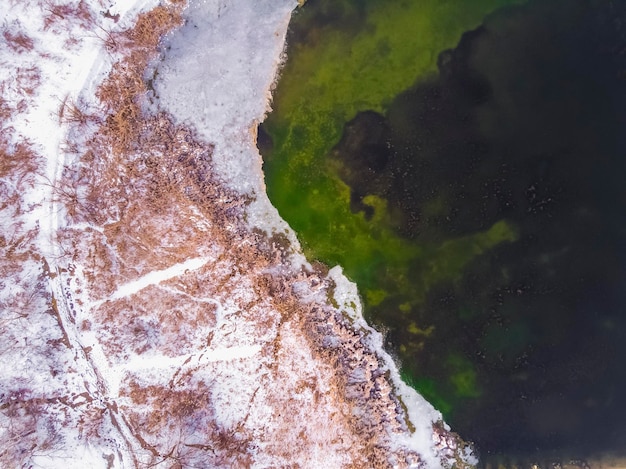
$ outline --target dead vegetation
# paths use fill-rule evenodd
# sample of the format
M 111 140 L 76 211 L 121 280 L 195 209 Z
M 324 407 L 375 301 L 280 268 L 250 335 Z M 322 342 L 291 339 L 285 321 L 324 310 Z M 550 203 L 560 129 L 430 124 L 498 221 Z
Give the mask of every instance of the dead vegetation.
M 4 98 L 2 96 L 1 89 L 0 91 L 0 128 L 2 128 L 4 123 L 10 119 L 14 112 L 14 111 Z
M 64 443 L 62 433 L 63 427 L 75 423 L 74 417 L 83 412 L 90 417 L 88 422 L 83 423 L 95 434 L 101 430 L 102 420 L 102 412 L 93 402 L 88 393 L 74 394 L 70 396 L 62 396 L 43 397 L 35 390 L 24 386 L 15 390 L 0 395 L 0 432 L 3 444 L 0 448 L 0 463 L 3 468 L 34 467 L 33 462 L 34 457 L 57 453 Z M 82 418 L 76 422 L 82 434 L 83 426 Z
M 0 213 L 7 215 L 16 222 L 24 212 L 22 194 L 28 189 L 33 187 L 38 176 L 43 159 L 33 148 L 31 143 L 27 140 L 13 144 L 8 140 L 11 136 L 13 130 L 4 128 L 5 135 L 0 138 Z
M 42 161 L 42 157 L 34 151 L 31 143 L 27 141 L 19 142 L 13 145 L 4 139 L 0 141 L 0 178 L 4 179 L 10 177 L 17 189 L 21 189 L 24 182 L 37 171 Z
M 155 55 L 161 36 L 181 23 L 179 1 L 140 15 L 133 29 L 122 33 L 105 33 L 106 45 L 112 53 L 124 54 L 97 92 L 103 110 L 99 114 L 67 98 L 59 108 L 59 121 L 77 129 L 100 126 L 83 147 L 67 141 L 66 150 L 82 154 L 76 163 L 66 168 L 55 188 L 56 201 L 64 205 L 70 225 L 58 233 L 67 260 L 82 265 L 87 300 L 102 300 L 101 306 L 90 309 L 76 323 L 97 336 L 110 362 L 122 365 L 132 354 L 156 353 L 171 357 L 208 350 L 215 334 L 219 333 L 216 304 L 201 301 L 208 298 L 236 304 L 238 322 L 222 345 L 234 342 L 246 323 L 266 334 L 279 329 L 278 336 L 265 347 L 262 359 L 269 361 L 264 378 L 275 379 L 264 403 L 276 412 L 271 418 L 282 423 L 271 428 L 245 427 L 247 416 L 239 426 L 223 428 L 216 426 L 210 383 L 191 380 L 201 367 L 175 371 L 171 387 L 129 379 L 121 385 L 120 411 L 140 446 L 154 457 L 152 463 L 166 462 L 172 467 L 247 467 L 252 465 L 251 443 L 262 434 L 267 450 L 286 461 L 315 442 L 304 413 L 326 412 L 329 404 L 342 411 L 332 415 L 335 428 L 346 428 L 344 448 L 354 453 L 355 467 L 390 465 L 383 436 L 387 430 L 403 432 L 396 401 L 386 393 L 386 378 L 376 372 L 381 364 L 362 339 L 362 333 L 351 329 L 341 314 L 327 304 L 306 303 L 293 291 L 294 282 L 330 289 L 319 273 L 273 274 L 268 271 L 286 261 L 291 248 L 287 237 L 250 233 L 243 221 L 246 199 L 226 189 L 215 178 L 211 161 L 213 147 L 197 141 L 190 130 L 173 124 L 166 114 L 145 117 L 140 110 L 146 87 L 142 73 Z M 210 268 L 194 271 L 121 299 L 108 300 L 121 284 L 196 256 L 215 256 Z M 289 326 L 306 335 L 308 345 L 320 363 L 328 364 L 326 396 L 316 388 L 318 376 L 294 383 L 291 375 L 305 373 L 299 362 L 289 360 L 294 351 L 281 344 L 281 329 Z M 17 159 L 0 162 L 0 174 L 29 174 L 36 171 L 36 156 L 30 148 L 11 148 Z M 81 0 L 76 7 L 48 3 L 49 29 L 62 19 L 78 14 L 85 21 L 93 20 Z M 97 434 L 104 411 L 95 409 L 81 421 L 80 430 L 87 439 Z M 359 368 L 366 370 L 368 382 L 350 382 L 346 377 Z M 72 228 L 81 221 L 93 225 L 95 229 Z M 67 277 L 68 291 L 76 287 L 75 279 Z M 251 291 L 241 291 L 248 279 Z M 301 396 L 301 404 L 293 396 Z
M 86 2 L 81 0 L 77 3 L 56 3 L 50 0 L 46 0 L 43 4 L 43 9 L 47 13 L 44 17 L 44 30 L 47 30 L 59 23 L 64 23 L 69 21 L 76 22 L 85 29 L 89 29 L 94 23 L 94 15 Z
M 58 113 L 59 121 L 60 123 L 71 124 L 81 126 L 85 126 L 89 124 L 98 124 L 102 121 L 95 110 L 88 110 L 86 104 L 80 100 L 77 102 L 68 96 L 66 96 L 61 103 Z
M 33 50 L 34 46 L 34 42 L 32 38 L 21 32 L 13 32 L 7 28 L 3 31 L 2 35 L 6 44 L 10 49 L 19 54 Z
M 129 352 L 138 355 L 157 350 L 161 355 L 175 357 L 185 354 L 197 353 L 201 347 L 206 346 L 207 339 L 216 324 L 215 305 L 204 303 L 197 298 L 177 295 L 175 290 L 168 290 L 151 286 L 130 298 L 123 298 L 106 304 L 94 311 L 92 320 L 99 326 L 120 322 L 125 324 L 124 329 L 102 335 L 101 339 L 102 347 L 111 359 L 122 362 Z
M 191 375 L 187 375 L 184 382 L 179 382 L 175 390 L 160 385 L 140 384 L 132 378 L 122 389 L 122 396 L 129 399 L 129 403 L 119 406 L 128 417 L 128 426 L 141 443 L 142 447 L 152 454 L 152 464 L 167 462 L 168 467 L 250 467 L 253 462 L 249 453 L 252 437 L 242 428 L 226 429 L 217 424 L 215 404 L 212 399 L 210 386 L 202 381 L 195 381 Z M 156 413 L 154 409 L 163 409 Z
M 67 98 L 61 103 L 58 114 L 60 121 L 70 125 L 76 134 L 86 134 L 88 126 L 97 125 L 98 130 L 83 147 L 78 163 L 66 168 L 63 179 L 57 183 L 56 195 L 64 204 L 71 222 L 87 221 L 100 225 L 120 220 L 129 207 L 131 195 L 138 188 L 140 192 L 149 188 L 141 179 L 148 174 L 145 158 L 130 154 L 139 148 L 144 131 L 151 129 L 141 111 L 141 101 L 146 91 L 143 75 L 144 70 L 157 53 L 157 49 L 161 36 L 181 23 L 181 5 L 161 5 L 150 11 L 139 15 L 135 27 L 123 32 L 106 32 L 105 44 L 112 52 L 121 55 L 122 59 L 115 63 L 110 74 L 96 92 L 103 108 L 99 111 L 88 109 L 84 103 L 73 101 Z M 48 5 L 49 13 L 56 18 L 79 15 L 87 22 L 90 18 L 87 7 L 81 1 L 77 7 Z M 73 140 L 67 139 L 63 146 L 66 151 L 77 154 L 82 149 Z M 164 192 L 168 184 L 167 177 L 153 183 L 152 190 Z M 162 170 L 162 176 L 168 173 Z
M 0 401 L 0 414 L 6 422 L 3 429 L 5 443 L 0 454 L 0 461 L 9 464 L 15 464 L 15 467 L 27 467 L 24 465 L 32 455 L 32 450 L 38 446 L 38 421 L 44 414 L 44 403 L 32 398 L 28 389 L 20 389 L 10 393 Z
M 114 154 L 119 154 L 132 149 L 141 130 L 142 118 L 139 102 L 147 90 L 143 74 L 150 60 L 154 58 L 161 36 L 182 24 L 181 7 L 161 5 L 146 13 L 141 14 L 133 28 L 122 33 L 107 34 L 107 48 L 119 52 L 127 49 L 124 59 L 114 64 L 112 72 L 98 90 L 97 95 L 108 113 L 106 124 L 102 129 L 102 135 L 111 142 Z

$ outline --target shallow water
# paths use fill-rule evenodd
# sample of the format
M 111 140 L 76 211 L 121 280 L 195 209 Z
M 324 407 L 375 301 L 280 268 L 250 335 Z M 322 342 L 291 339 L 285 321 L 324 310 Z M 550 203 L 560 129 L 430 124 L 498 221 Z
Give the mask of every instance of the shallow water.
M 503 454 L 527 459 L 550 452 L 585 457 L 594 452 L 626 448 L 626 374 L 620 362 L 626 352 L 624 307 L 626 238 L 625 139 L 621 130 L 626 120 L 626 3 L 603 0 L 542 0 L 516 6 L 506 1 L 442 1 L 332 2 L 312 0 L 293 17 L 287 62 L 274 97 L 274 111 L 261 128 L 259 142 L 264 158 L 269 197 L 302 240 L 309 255 L 332 265 L 339 263 L 359 286 L 369 320 L 388 332 L 389 344 L 401 361 L 405 378 L 442 411 L 453 428 L 477 444 L 483 455 Z

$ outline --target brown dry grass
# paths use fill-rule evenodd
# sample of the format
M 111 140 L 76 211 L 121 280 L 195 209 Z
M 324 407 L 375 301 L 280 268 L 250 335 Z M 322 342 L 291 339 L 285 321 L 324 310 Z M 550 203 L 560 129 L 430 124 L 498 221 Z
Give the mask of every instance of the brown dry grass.
M 8 121 L 12 116 L 14 113 L 14 111 L 4 98 L 2 96 L 0 91 L 0 129 L 2 125 L 3 127 L 4 122 Z
M 176 468 L 193 467 L 250 467 L 253 462 L 249 453 L 252 437 L 240 426 L 230 429 L 221 428 L 216 422 L 216 411 L 212 400 L 210 387 L 204 381 L 194 382 L 191 375 L 186 375 L 184 382 L 179 382 L 175 390 L 159 385 L 140 384 L 132 378 L 121 388 L 121 395 L 129 399 L 129 405 L 119 406 L 128 416 L 127 423 L 132 432 L 144 448 L 154 454 L 154 464 L 167 461 L 168 467 Z
M 85 126 L 98 123 L 99 129 L 87 144 L 87 148 L 77 164 L 66 169 L 63 179 L 57 183 L 56 194 L 59 200 L 64 202 L 72 222 L 87 221 L 101 225 L 111 220 L 119 219 L 129 207 L 130 194 L 136 189 L 134 182 L 147 176 L 146 157 L 138 160 L 128 153 L 140 147 L 144 129 L 149 128 L 141 111 L 140 103 L 146 91 L 143 73 L 149 62 L 157 53 L 161 36 L 182 23 L 182 5 L 170 6 L 162 5 L 139 16 L 134 27 L 129 30 L 117 33 L 106 32 L 106 43 L 124 57 L 113 65 L 113 69 L 96 93 L 103 107 L 98 114 L 86 108 L 84 104 L 66 99 L 61 103 L 58 114 L 60 122 L 67 123 L 76 128 L 78 134 L 86 134 Z M 90 19 L 88 11 L 82 2 L 77 6 L 47 4 L 48 10 L 53 17 L 59 19 L 78 15 L 86 21 Z M 153 191 L 167 192 L 166 186 L 171 185 L 165 176 L 153 182 Z M 68 140 L 62 146 L 67 152 L 78 153 L 80 149 L 77 143 Z M 161 176 L 167 175 L 167 171 L 163 170 Z M 138 182 L 144 189 L 146 184 Z
M 122 361 L 129 351 L 139 356 L 147 351 L 156 350 L 162 355 L 176 357 L 182 354 L 198 352 L 198 347 L 206 345 L 207 335 L 216 325 L 215 304 L 203 303 L 196 298 L 176 294 L 174 289 L 167 290 L 154 286 L 149 286 L 131 297 L 107 302 L 94 311 L 92 324 L 100 328 L 113 324 L 124 324 L 124 328 L 111 334 L 107 334 L 108 338 L 101 338 L 102 345 L 108 357 L 115 361 Z
M 32 149 L 30 144 L 21 142 L 17 144 L 12 148 L 6 140 L 0 143 L 0 178 L 4 178 L 10 175 L 19 174 L 20 176 L 33 171 L 36 169 L 36 154 Z
M 128 59 L 115 64 L 109 77 L 97 91 L 97 96 L 104 105 L 109 113 L 106 119 L 106 123 L 101 132 L 102 136 L 111 143 L 114 154 L 120 155 L 131 148 L 136 139 L 141 122 L 141 115 L 139 100 L 146 90 L 142 75 L 143 70 L 147 64 L 148 57 L 146 53 L 144 68 L 139 68 Z
M 181 6 L 169 6 L 161 5 L 150 11 L 140 15 L 134 27 L 122 33 L 107 34 L 108 47 L 118 52 L 126 50 L 125 58 L 115 64 L 109 78 L 98 88 L 97 95 L 109 113 L 102 133 L 111 143 L 114 154 L 120 154 L 131 149 L 139 134 L 142 119 L 139 102 L 147 90 L 143 74 L 150 60 L 155 56 L 160 39 L 166 33 L 182 24 Z
M 34 151 L 30 142 L 26 140 L 13 145 L 3 138 L 0 142 L 0 178 L 10 180 L 17 191 L 24 189 L 23 184 L 28 182 L 32 184 L 32 178 L 38 170 L 42 160 L 41 156 Z
M 19 54 L 33 50 L 34 46 L 34 42 L 32 38 L 21 32 L 12 33 L 7 28 L 2 34 L 6 43 L 10 49 Z
M 181 9 L 180 5 L 174 6 L 169 6 L 161 5 L 146 13 L 140 15 L 135 25 L 127 34 L 128 38 L 136 47 L 151 51 L 156 48 L 162 36 L 176 27 L 182 25 Z
M 90 112 L 84 103 L 80 102 L 76 102 L 68 97 L 66 97 L 61 104 L 58 112 L 59 122 L 84 126 L 90 123 L 100 123 L 100 117 L 94 112 Z
M 48 0 L 43 3 L 43 9 L 47 13 L 44 17 L 44 30 L 47 30 L 54 25 L 60 22 L 73 21 L 78 21 L 83 28 L 88 29 L 94 22 L 94 15 L 85 1 L 81 0 L 77 4 L 73 3 L 61 4 Z

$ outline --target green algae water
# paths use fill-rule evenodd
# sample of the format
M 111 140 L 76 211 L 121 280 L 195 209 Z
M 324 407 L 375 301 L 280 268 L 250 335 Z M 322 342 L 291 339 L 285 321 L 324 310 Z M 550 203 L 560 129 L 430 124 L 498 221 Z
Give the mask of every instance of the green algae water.
M 274 95 L 273 111 L 258 132 L 270 200 L 298 234 L 309 257 L 340 266 L 359 286 L 368 320 L 386 332 L 390 348 L 399 358 L 405 379 L 433 403 L 464 438 L 475 441 L 483 456 L 500 455 L 530 460 L 538 454 L 566 451 L 580 458 L 593 452 L 626 448 L 626 375 L 619 358 L 626 356 L 624 305 L 626 290 L 626 131 L 626 8 L 626 2 L 603 0 L 549 0 L 524 2 L 508 0 L 311 0 L 294 15 L 288 41 L 288 59 Z

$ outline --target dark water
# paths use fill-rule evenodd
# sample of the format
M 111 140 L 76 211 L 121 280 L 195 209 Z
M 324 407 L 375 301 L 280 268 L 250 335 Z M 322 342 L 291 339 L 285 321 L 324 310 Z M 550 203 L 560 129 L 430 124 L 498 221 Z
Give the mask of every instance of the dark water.
M 364 297 L 368 319 L 388 331 L 389 346 L 400 358 L 406 378 L 444 413 L 454 429 L 476 444 L 483 456 L 502 454 L 529 460 L 539 454 L 553 453 L 584 457 L 604 451 L 626 451 L 626 138 L 626 1 L 594 0 L 539 0 L 497 10 L 485 17 L 480 26 L 465 32 L 454 48 L 438 53 L 437 72 L 421 78 L 378 110 L 362 109 L 351 116 L 325 156 L 328 166 L 350 189 L 349 209 L 366 220 L 376 220 L 375 210 L 368 197 L 383 201 L 395 234 L 409 246 L 432 247 L 432 256 L 408 259 L 404 276 L 421 294 L 413 297 L 395 287 L 383 257 L 375 274 L 382 296 Z M 481 242 L 480 234 L 492 231 L 505 225 L 512 234 L 495 243 Z M 276 145 L 280 131 L 266 130 Z M 454 274 L 434 275 L 438 268 Z M 359 281 L 359 271 L 347 272 Z

